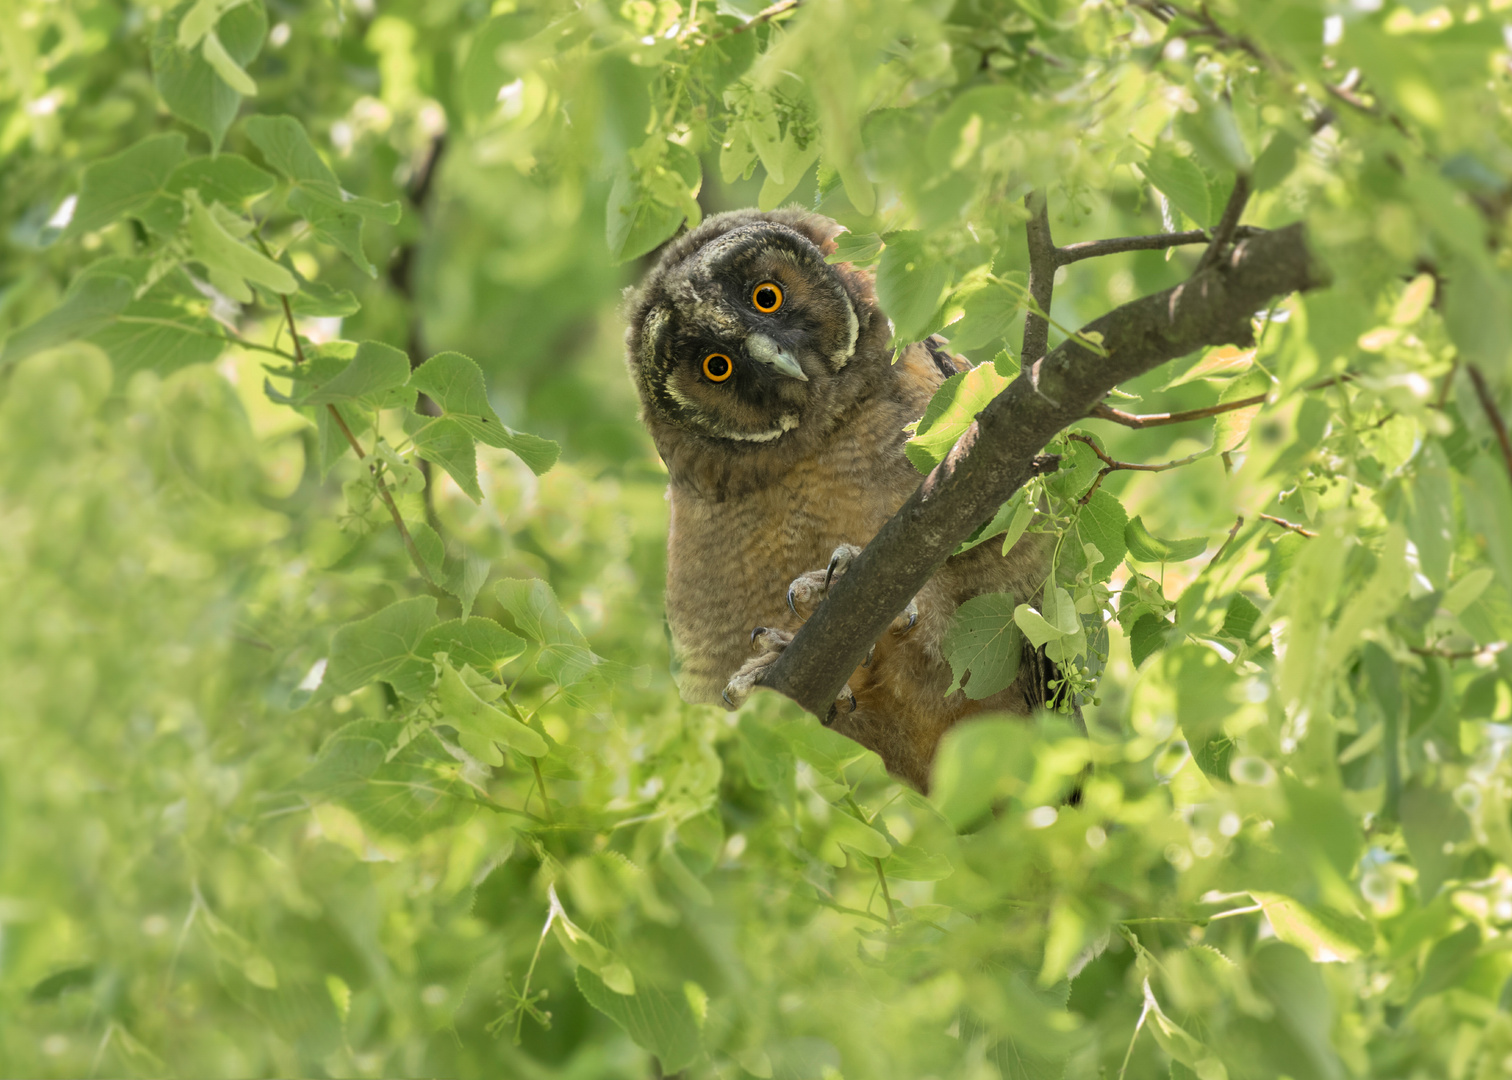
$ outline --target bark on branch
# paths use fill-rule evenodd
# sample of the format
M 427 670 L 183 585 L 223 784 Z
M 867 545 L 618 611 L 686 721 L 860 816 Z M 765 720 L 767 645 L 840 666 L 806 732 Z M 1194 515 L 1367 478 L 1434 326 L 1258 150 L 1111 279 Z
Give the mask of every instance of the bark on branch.
M 1024 373 L 983 409 L 954 449 L 861 553 L 774 665 L 763 683 L 823 717 L 874 641 L 964 539 L 1034 474 L 1036 457 L 1060 430 L 1085 418 L 1114 386 L 1204 346 L 1252 343 L 1251 318 L 1279 297 L 1325 285 L 1325 275 L 1309 255 L 1301 224 L 1242 239 L 1215 264 L 1174 288 L 1125 304 L 1087 325 L 1083 331 L 1101 334 L 1106 357 L 1098 356 L 1072 336 L 1036 363 L 1026 347 Z

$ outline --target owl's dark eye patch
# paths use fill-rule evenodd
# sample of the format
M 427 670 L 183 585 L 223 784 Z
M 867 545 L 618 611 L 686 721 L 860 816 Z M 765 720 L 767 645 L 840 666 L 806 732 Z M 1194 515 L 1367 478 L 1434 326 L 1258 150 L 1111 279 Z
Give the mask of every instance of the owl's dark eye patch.
M 784 299 L 782 289 L 776 284 L 772 282 L 764 282 L 756 286 L 752 293 L 752 302 L 758 311 L 769 314 L 777 311 L 781 308 Z
M 702 369 L 705 376 L 713 382 L 718 383 L 726 381 L 733 373 L 733 365 L 731 359 L 725 354 L 715 352 L 706 356 L 702 364 Z

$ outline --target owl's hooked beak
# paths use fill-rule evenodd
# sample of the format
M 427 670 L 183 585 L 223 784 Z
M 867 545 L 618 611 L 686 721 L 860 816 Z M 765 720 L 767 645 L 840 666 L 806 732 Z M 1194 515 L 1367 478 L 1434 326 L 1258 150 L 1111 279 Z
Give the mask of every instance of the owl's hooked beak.
M 780 349 L 770 337 L 761 333 L 752 333 L 746 339 L 746 350 L 751 357 L 770 366 L 782 374 L 807 382 L 808 378 L 791 353 Z

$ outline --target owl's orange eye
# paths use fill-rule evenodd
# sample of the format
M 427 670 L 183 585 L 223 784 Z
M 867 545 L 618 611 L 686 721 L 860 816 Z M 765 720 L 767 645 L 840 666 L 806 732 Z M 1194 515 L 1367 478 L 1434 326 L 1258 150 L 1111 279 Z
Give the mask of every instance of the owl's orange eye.
M 780 287 L 772 282 L 763 282 L 754 289 L 752 295 L 752 302 L 758 311 L 765 313 L 773 313 L 780 309 L 783 303 L 783 293 Z
M 702 367 L 704 375 L 715 383 L 726 381 L 733 373 L 733 364 L 727 355 L 720 353 L 712 353 L 705 357 Z

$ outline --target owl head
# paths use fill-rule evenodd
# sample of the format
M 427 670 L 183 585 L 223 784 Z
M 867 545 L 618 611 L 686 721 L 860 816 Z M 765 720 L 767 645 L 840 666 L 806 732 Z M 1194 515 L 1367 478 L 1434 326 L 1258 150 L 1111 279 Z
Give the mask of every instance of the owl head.
M 642 403 L 642 416 L 675 478 L 716 460 L 739 468 L 747 476 L 797 454 L 830 431 L 845 409 L 870 383 L 861 361 L 878 354 L 887 336 L 886 320 L 877 312 L 869 277 L 846 266 L 831 266 L 824 257 L 840 227 L 828 219 L 796 210 L 772 212 L 740 211 L 714 216 L 668 246 L 628 305 L 627 360 Z

